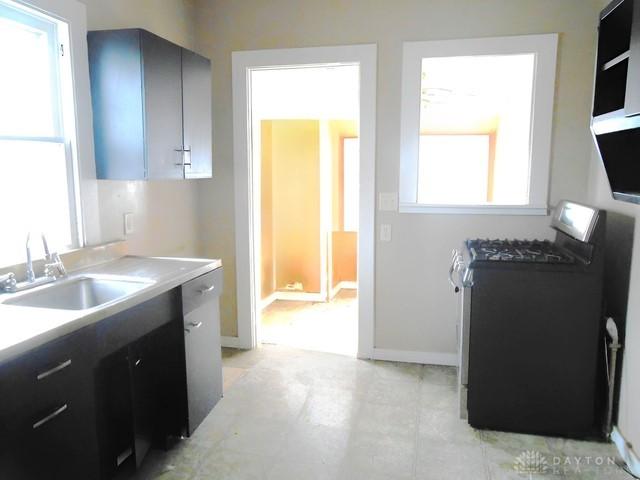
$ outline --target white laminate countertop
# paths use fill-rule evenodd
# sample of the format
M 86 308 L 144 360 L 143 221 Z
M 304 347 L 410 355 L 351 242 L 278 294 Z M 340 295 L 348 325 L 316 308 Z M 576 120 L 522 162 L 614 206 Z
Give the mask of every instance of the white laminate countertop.
M 99 276 L 130 277 L 148 282 L 142 289 L 132 294 L 90 309 L 80 310 L 68 310 L 19 306 L 3 304 L 7 300 L 56 285 L 51 284 L 14 294 L 0 294 L 0 364 L 32 349 L 141 303 L 222 266 L 221 260 L 159 257 L 146 257 L 126 256 L 109 262 L 75 271 L 69 274 L 69 279 L 93 275 Z

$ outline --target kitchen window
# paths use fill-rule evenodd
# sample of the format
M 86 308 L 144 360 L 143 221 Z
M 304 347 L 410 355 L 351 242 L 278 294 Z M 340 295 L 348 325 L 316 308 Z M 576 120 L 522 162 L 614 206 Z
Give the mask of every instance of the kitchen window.
M 24 248 L 27 232 L 44 233 L 54 249 L 63 250 L 81 246 L 81 237 L 77 165 L 74 160 L 77 147 L 75 140 L 75 111 L 68 23 L 16 2 L 0 0 L 0 63 L 3 68 L 0 77 L 0 188 L 3 200 L 0 216 L 2 231 L 0 242 L 0 265 L 10 265 L 24 261 Z
M 404 43 L 403 68 L 401 131 L 400 212 L 505 214 L 547 214 L 548 185 L 557 42 L 557 34 L 546 34 L 510 37 Z

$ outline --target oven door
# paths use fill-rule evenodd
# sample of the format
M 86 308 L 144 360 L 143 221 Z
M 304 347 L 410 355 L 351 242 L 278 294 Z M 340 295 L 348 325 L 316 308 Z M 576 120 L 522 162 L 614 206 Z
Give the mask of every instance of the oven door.
M 459 413 L 461 418 L 467 419 L 467 393 L 468 377 L 470 324 L 471 312 L 472 280 L 473 270 L 467 267 L 469 260 L 456 250 L 452 251 L 452 261 L 449 272 L 449 280 L 455 292 L 460 294 L 457 329 L 458 345 L 459 356 L 458 363 L 459 405 Z
M 469 348 L 470 330 L 471 308 L 472 286 L 463 282 L 463 286 L 461 290 L 461 307 L 460 318 L 459 341 L 459 367 L 458 371 L 459 387 L 459 410 L 460 418 L 467 419 L 467 394 L 469 362 Z

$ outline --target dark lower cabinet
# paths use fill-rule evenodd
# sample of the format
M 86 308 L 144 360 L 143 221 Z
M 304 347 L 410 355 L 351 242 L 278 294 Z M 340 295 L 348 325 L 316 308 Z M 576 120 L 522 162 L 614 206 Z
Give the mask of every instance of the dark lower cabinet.
M 152 445 L 165 446 L 169 437 L 179 436 L 186 422 L 184 361 L 182 355 L 180 300 L 177 291 L 172 291 L 107 320 L 104 325 L 99 325 L 99 338 L 104 351 L 111 353 L 101 360 L 97 371 L 98 396 L 101 406 L 98 418 L 104 477 L 125 476 L 140 466 Z M 126 331 L 136 331 L 137 335 L 131 338 L 126 337 Z M 136 328 L 124 328 L 128 323 L 136 321 Z M 112 353 L 114 347 L 121 347 Z
M 219 296 L 222 290 L 222 268 L 183 284 L 182 289 L 184 332 L 184 347 L 185 351 L 188 412 L 187 434 L 191 435 L 222 397 L 223 388 L 221 361 L 219 304 Z
M 94 369 L 93 353 L 95 342 L 94 331 L 90 328 L 84 328 L 77 332 L 45 345 L 32 353 L 22 356 L 0 367 L 0 478 L 15 480 L 67 480 L 99 478 L 100 470 L 98 459 L 98 439 L 95 420 Z
M 166 448 L 175 438 L 192 433 L 221 397 L 222 393 L 218 300 L 222 289 L 222 269 L 218 269 L 184 285 L 34 350 L 0 366 L 0 480 L 104 480 L 129 477 L 140 465 L 151 446 Z

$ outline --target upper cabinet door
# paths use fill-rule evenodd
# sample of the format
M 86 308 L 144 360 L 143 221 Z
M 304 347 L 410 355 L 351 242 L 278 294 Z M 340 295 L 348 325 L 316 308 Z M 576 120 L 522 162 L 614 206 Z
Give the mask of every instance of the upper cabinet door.
M 212 133 L 211 90 L 211 60 L 183 48 L 182 53 L 183 114 L 184 144 L 186 163 L 190 162 L 190 166 L 186 166 L 184 172 L 185 178 L 210 178 L 212 174 Z
M 142 90 L 143 84 L 141 63 L 140 32 L 136 29 L 113 31 L 96 31 L 88 33 L 88 38 L 96 169 L 97 179 L 134 180 L 146 178 L 144 127 Z
M 141 37 L 143 62 L 145 119 L 146 159 L 149 179 L 176 179 L 183 178 L 182 156 L 182 90 L 181 51 L 180 47 L 146 31 L 142 31 Z
M 632 16 L 630 37 L 629 60 L 626 82 L 625 109 L 626 116 L 634 116 L 640 114 L 640 42 L 640 0 L 626 0 L 630 5 L 632 12 Z

